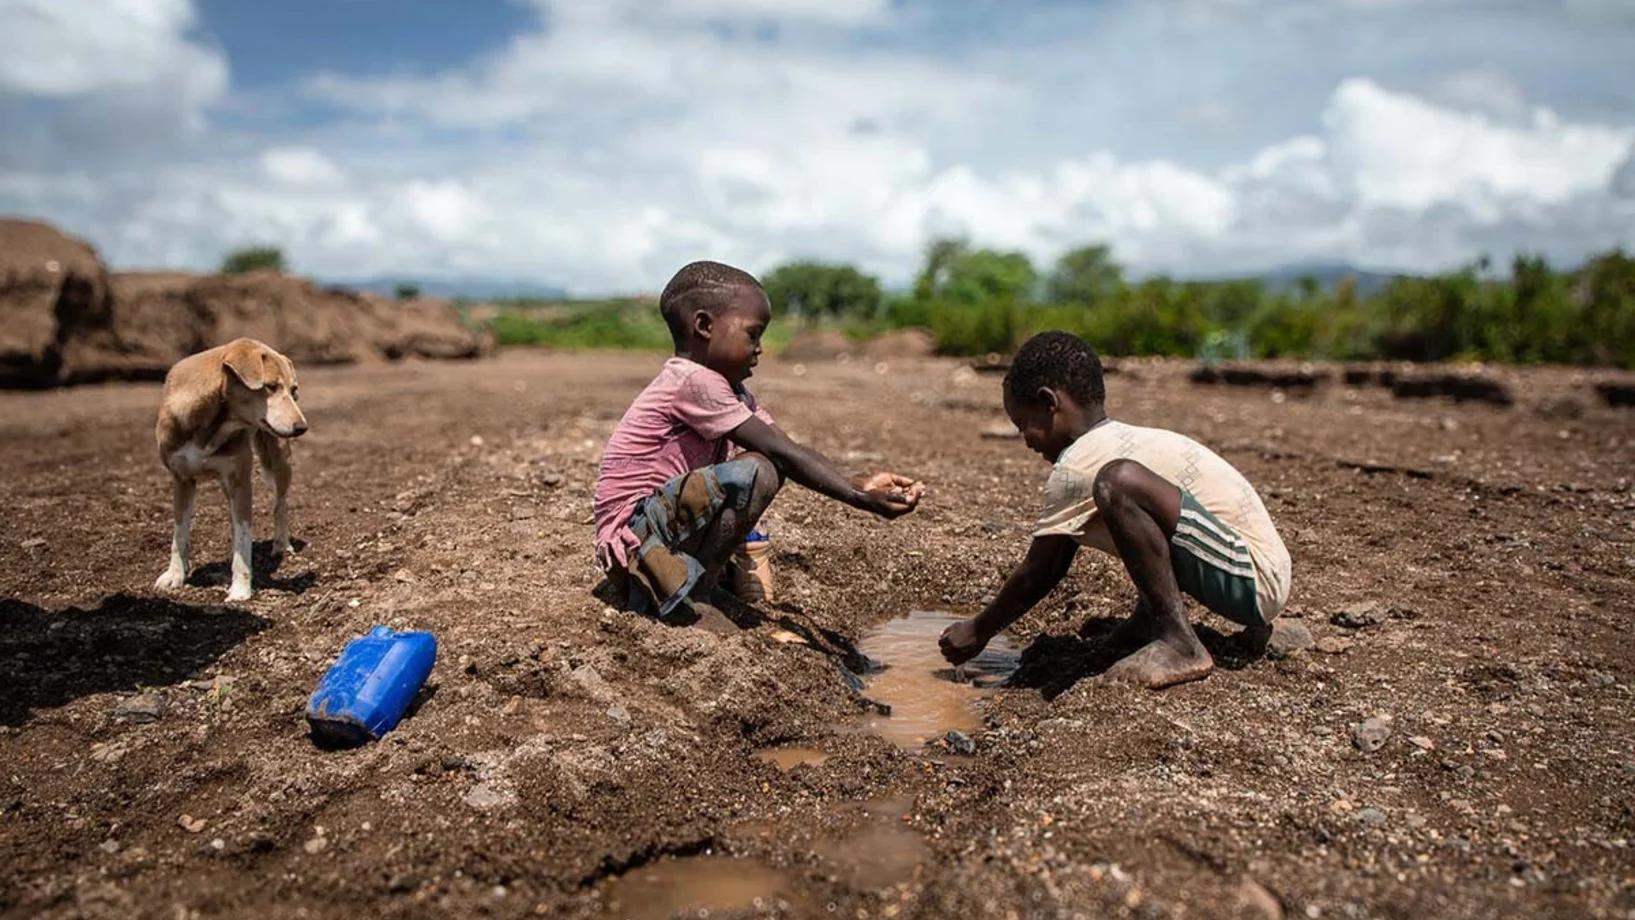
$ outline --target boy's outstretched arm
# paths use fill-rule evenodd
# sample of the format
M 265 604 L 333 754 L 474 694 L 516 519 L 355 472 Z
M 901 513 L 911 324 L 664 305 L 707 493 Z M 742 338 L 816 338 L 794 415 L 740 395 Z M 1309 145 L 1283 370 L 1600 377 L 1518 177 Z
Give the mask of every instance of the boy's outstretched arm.
M 1035 537 L 1023 561 L 1008 577 L 995 599 L 978 616 L 949 626 L 938 640 L 943 656 L 951 663 L 957 665 L 977 656 L 993 637 L 1029 611 L 1057 586 L 1067 572 L 1079 546 L 1072 538 L 1064 536 Z
M 772 461 L 782 475 L 807 488 L 860 509 L 888 518 L 894 518 L 915 510 L 920 496 L 920 488 L 913 480 L 893 473 L 878 473 L 868 476 L 851 477 L 821 454 L 796 443 L 780 430 L 753 416 L 731 432 L 731 439 L 743 447 L 762 454 Z

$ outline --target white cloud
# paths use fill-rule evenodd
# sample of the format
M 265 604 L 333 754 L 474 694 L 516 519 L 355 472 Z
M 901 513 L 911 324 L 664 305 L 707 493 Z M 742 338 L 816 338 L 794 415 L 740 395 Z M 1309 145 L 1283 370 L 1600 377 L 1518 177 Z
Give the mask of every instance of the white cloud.
M 184 96 L 189 103 L 205 103 L 218 97 L 226 88 L 227 68 L 221 54 L 190 41 L 187 36 L 194 23 L 195 14 L 191 0 L 0 0 L 0 87 L 0 91 L 55 98 L 160 87 Z
M 1105 239 L 1137 270 L 1221 273 L 1316 259 L 1346 259 L 1372 266 L 1433 269 L 1486 252 L 1539 248 L 1564 261 L 1635 239 L 1635 111 L 1619 124 L 1566 116 L 1530 102 L 1514 71 L 1436 62 L 1411 79 L 1331 78 L 1291 115 L 1281 78 L 1332 57 L 1354 14 L 1383 29 L 1415 11 L 1406 1 L 1357 10 L 1350 0 L 1322 3 L 1323 18 L 1259 33 L 1209 31 L 1221 41 L 1183 45 L 1190 68 L 1131 71 L 1129 21 L 1155 42 L 1167 34 L 1164 19 L 1147 6 L 1098 30 L 1065 22 L 1042 44 L 1018 46 L 1005 64 L 920 44 L 920 24 L 885 0 L 666 0 L 656 3 L 537 0 L 542 23 L 488 56 L 447 72 L 377 78 L 318 76 L 304 82 L 305 93 L 346 111 L 345 131 L 310 130 L 238 152 L 204 141 L 160 167 L 58 167 L 42 158 L 0 175 L 0 209 L 47 214 L 97 241 L 117 264 L 213 266 L 224 249 L 247 242 L 280 243 L 300 270 L 337 278 L 384 275 L 531 277 L 588 292 L 658 287 L 684 261 L 714 256 L 761 272 L 790 257 L 852 260 L 896 283 L 911 277 L 930 235 L 951 232 L 1048 259 L 1072 244 Z M 1132 142 L 1152 125 L 1181 123 L 1207 109 L 1208 128 L 1147 150 Z M 1221 84 L 1219 74 L 1277 60 L 1258 82 Z M 166 35 L 190 49 L 188 16 L 171 16 Z M 1098 62 L 1107 72 L 1064 69 L 1062 55 Z M 1250 138 L 1207 150 L 1202 137 Z
M 320 151 L 310 147 L 295 146 L 274 148 L 264 151 L 260 157 L 261 172 L 269 179 L 280 184 L 294 186 L 330 186 L 341 182 L 344 177 L 339 167 Z
M 1444 202 L 1474 208 L 1488 207 L 1505 198 L 1557 205 L 1576 195 L 1606 190 L 1614 170 L 1628 153 L 1635 131 L 1591 125 L 1563 125 L 1547 110 L 1539 111 L 1532 126 L 1512 127 L 1497 124 L 1482 115 L 1453 112 L 1413 98 L 1387 92 L 1371 82 L 1358 79 L 1342 83 L 1323 118 L 1333 141 L 1338 170 L 1350 184 L 1361 207 L 1397 207 L 1417 211 Z

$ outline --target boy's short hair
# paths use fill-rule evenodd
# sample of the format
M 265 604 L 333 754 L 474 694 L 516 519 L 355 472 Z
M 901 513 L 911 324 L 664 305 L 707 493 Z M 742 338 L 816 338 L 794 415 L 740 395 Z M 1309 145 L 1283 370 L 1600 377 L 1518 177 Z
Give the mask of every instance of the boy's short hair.
M 1039 389 L 1046 387 L 1064 392 L 1082 407 L 1105 402 L 1105 385 L 1102 364 L 1095 350 L 1082 338 L 1067 332 L 1052 331 L 1038 334 L 1029 339 L 1017 350 L 1004 380 L 1006 391 L 1014 401 L 1035 403 Z
M 716 261 L 694 261 L 678 270 L 662 291 L 659 301 L 660 311 L 678 347 L 686 340 L 690 316 L 701 309 L 713 316 L 718 316 L 733 305 L 735 292 L 745 288 L 760 290 L 761 284 L 746 271 Z

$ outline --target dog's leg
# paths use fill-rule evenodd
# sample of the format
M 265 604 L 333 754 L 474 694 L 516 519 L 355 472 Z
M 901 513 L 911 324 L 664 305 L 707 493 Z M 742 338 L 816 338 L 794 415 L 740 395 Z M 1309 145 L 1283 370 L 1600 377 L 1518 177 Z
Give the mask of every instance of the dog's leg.
M 273 554 L 280 556 L 293 551 L 289 537 L 287 494 L 292 478 L 289 446 L 282 440 L 262 432 L 256 432 L 256 448 L 263 468 L 270 478 L 274 491 L 274 525 Z
M 232 543 L 231 584 L 227 597 L 227 601 L 245 601 L 252 597 L 252 519 L 253 469 L 249 450 L 245 451 L 241 460 L 222 481 L 228 502 Z
M 177 590 L 184 586 L 189 573 L 190 547 L 190 534 L 195 507 L 196 483 L 191 477 L 182 477 L 172 474 L 173 520 L 173 540 L 171 557 L 168 568 L 155 582 L 155 589 L 165 591 Z

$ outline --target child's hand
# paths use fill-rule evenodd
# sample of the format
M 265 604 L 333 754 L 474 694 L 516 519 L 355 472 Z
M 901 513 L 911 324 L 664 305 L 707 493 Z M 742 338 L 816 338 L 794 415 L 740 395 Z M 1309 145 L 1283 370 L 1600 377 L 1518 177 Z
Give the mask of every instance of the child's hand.
M 955 623 L 945 629 L 939 639 L 939 647 L 944 658 L 955 666 L 962 664 L 982 652 L 990 638 L 978 632 L 975 617 Z
M 911 492 L 917 497 L 923 490 L 923 484 L 901 475 L 889 472 L 879 472 L 871 475 L 855 477 L 854 486 L 860 491 L 868 492 L 879 491 L 891 491 L 905 494 Z
M 854 487 L 863 493 L 865 510 L 889 519 L 901 516 L 914 510 L 924 491 L 923 484 L 903 476 L 887 472 L 881 472 L 868 476 L 859 476 L 854 481 Z

